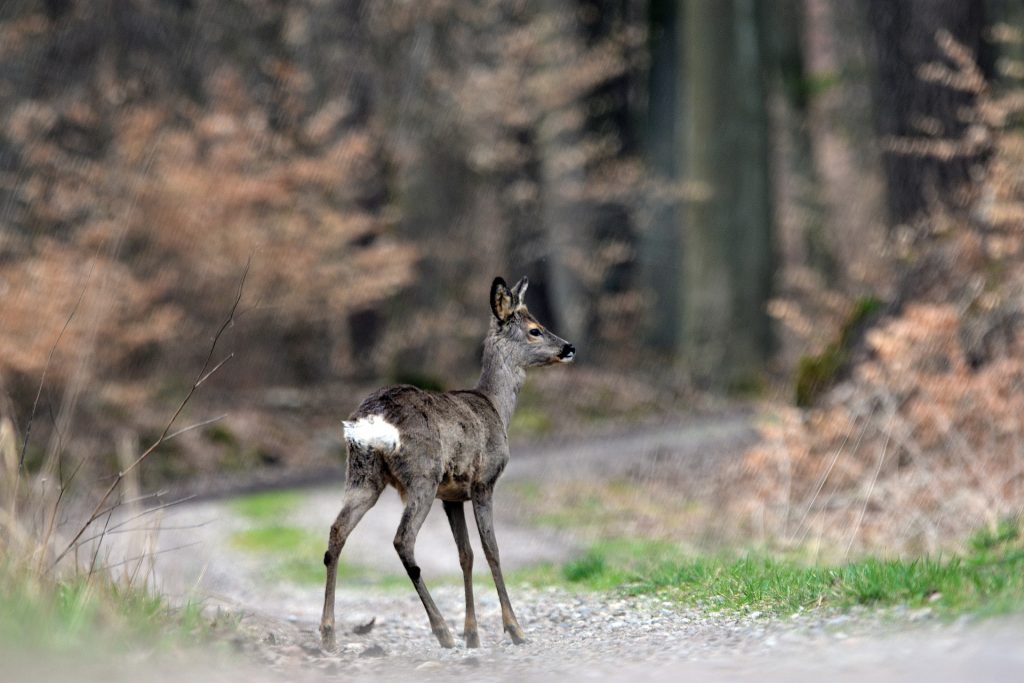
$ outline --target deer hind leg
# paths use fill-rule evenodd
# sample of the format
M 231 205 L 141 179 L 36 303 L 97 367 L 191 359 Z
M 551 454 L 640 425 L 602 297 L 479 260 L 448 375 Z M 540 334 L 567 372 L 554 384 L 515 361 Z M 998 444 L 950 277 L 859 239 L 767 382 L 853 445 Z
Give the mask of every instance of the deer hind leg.
M 355 485 L 349 485 L 346 489 L 343 506 L 330 531 L 328 548 L 324 556 L 326 571 L 325 599 L 320 628 L 322 644 L 325 649 L 331 650 L 335 649 L 335 587 L 339 556 L 349 535 L 363 516 L 377 501 L 383 489 L 383 485 L 371 484 L 365 481 Z
M 399 556 L 427 613 L 432 630 L 442 647 L 449 648 L 454 647 L 455 643 L 447 624 L 432 599 L 423 581 L 420 568 L 415 561 L 414 549 L 416 537 L 429 511 L 436 492 L 436 485 L 432 488 L 407 488 L 406 497 L 406 506 L 394 541 L 394 545 Z
M 473 498 L 474 512 L 484 552 L 490 567 L 499 598 L 502 614 L 504 629 L 516 645 L 528 642 L 511 606 L 501 570 L 498 549 L 493 526 L 492 493 L 489 489 L 475 493 Z
M 472 583 L 473 553 L 470 543 L 463 503 L 445 501 L 443 505 L 458 549 L 460 564 L 463 574 L 465 590 L 465 602 L 466 606 L 464 632 L 464 636 L 467 648 L 476 648 L 480 647 L 477 622 L 476 618 Z

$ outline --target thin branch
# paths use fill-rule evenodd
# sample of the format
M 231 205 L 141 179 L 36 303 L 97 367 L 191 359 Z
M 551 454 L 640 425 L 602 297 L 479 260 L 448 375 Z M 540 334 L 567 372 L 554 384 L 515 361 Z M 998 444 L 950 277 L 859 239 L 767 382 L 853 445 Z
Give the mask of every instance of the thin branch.
M 64 495 L 66 488 L 62 485 L 59 490 L 51 512 L 50 519 L 43 537 L 43 542 L 38 546 L 44 550 L 40 554 L 38 568 L 42 570 L 46 554 L 44 549 L 48 547 L 48 542 L 52 535 L 55 527 L 60 505 Z
M 200 385 L 229 360 L 234 354 L 229 356 L 215 366 L 212 370 L 208 370 L 221 336 L 234 321 L 236 311 L 241 300 L 245 281 L 251 265 L 252 256 L 250 255 L 241 277 L 235 298 L 228 314 L 213 338 L 206 358 L 201 369 L 191 387 L 165 426 L 159 437 L 134 461 L 129 466 L 119 473 L 98 502 L 93 511 L 66 546 L 57 556 L 53 564 L 57 565 L 76 544 L 90 526 L 100 517 L 107 501 L 124 479 L 124 477 L 140 464 L 165 442 L 172 427 Z
M 194 499 L 194 494 L 183 498 L 142 511 L 123 520 L 114 525 L 110 530 L 116 530 L 136 520 L 148 515 Z M 101 513 L 101 515 L 113 510 L 120 506 L 120 504 L 109 507 L 106 511 Z M 85 543 L 97 537 L 95 536 L 79 541 L 79 543 Z
M 81 292 L 76 302 L 48 353 L 26 427 L 26 432 L 19 460 L 19 472 L 23 472 L 27 450 L 30 440 L 32 427 L 38 404 L 45 383 L 45 379 L 52 360 L 53 355 L 66 330 L 72 321 L 89 287 L 83 287 Z M 86 277 L 88 282 L 91 278 L 91 274 L 95 264 L 94 260 Z
M 153 526 L 121 528 L 122 524 L 110 528 L 101 533 L 82 539 L 78 542 L 81 546 L 102 537 L 130 533 L 134 533 L 154 531 L 170 531 L 199 529 L 209 525 L 216 520 L 210 520 L 188 525 L 166 526 L 158 524 Z
M 127 585 L 129 590 L 134 588 L 135 582 L 138 576 L 139 571 L 145 561 L 145 556 L 139 558 L 127 581 Z
M 207 379 L 218 371 L 223 365 L 234 357 L 234 353 L 231 353 L 221 361 L 212 369 L 198 380 L 197 380 L 193 388 L 197 388 L 204 383 Z
M 157 551 L 146 553 L 125 559 L 119 562 L 101 567 L 99 571 L 107 571 L 115 568 L 143 558 L 155 556 L 202 544 L 202 541 L 194 541 L 189 543 Z
M 100 511 L 98 516 L 101 516 L 124 505 L 128 505 L 146 500 L 152 498 L 157 498 L 165 493 L 165 491 L 161 491 L 155 493 L 142 495 L 132 499 L 124 500 L 119 498 L 116 503 L 105 509 Z M 185 499 L 192 498 L 190 496 Z
M 802 542 L 811 527 L 805 525 L 814 505 L 824 486 L 831 474 L 840 456 L 845 449 L 850 437 L 848 432 L 844 437 L 842 443 L 833 454 L 827 466 L 816 483 L 814 492 L 807 504 L 801 519 L 797 527 L 797 532 L 794 536 L 799 535 L 798 543 Z M 870 415 L 865 418 L 852 452 L 857 451 L 868 428 L 870 421 Z
M 156 498 L 166 494 L 167 490 L 161 490 L 154 492 L 141 495 L 134 498 L 122 501 L 125 505 L 129 505 Z
M 102 547 L 102 540 L 106 533 L 113 514 L 113 509 L 112 511 L 106 515 L 106 519 L 104 523 L 103 531 L 101 532 L 99 542 L 97 542 L 95 548 L 88 572 L 88 579 L 93 576 L 99 554 Z
M 58 479 L 59 485 L 58 494 L 54 502 L 50 516 L 50 520 L 39 547 L 45 550 L 40 555 L 38 566 L 41 572 L 46 556 L 45 549 L 49 547 L 49 543 L 55 532 L 61 504 L 64 499 L 64 495 L 71 485 L 84 464 L 84 459 L 79 460 L 66 481 L 63 472 L 63 449 L 62 445 L 63 437 L 52 414 L 52 404 L 48 404 L 50 407 L 51 419 L 58 434 L 58 448 L 57 452 L 58 464 Z
M 844 559 L 848 557 L 862 524 L 875 486 L 878 480 L 881 469 L 885 460 L 892 432 L 893 420 L 894 422 L 897 410 L 894 405 L 891 410 L 884 440 L 869 487 L 865 495 L 864 501 L 859 513 L 844 554 Z
M 204 427 L 217 422 L 227 417 L 227 414 L 223 414 L 219 416 L 178 430 L 168 435 L 164 441 L 168 441 L 180 435 L 190 431 Z

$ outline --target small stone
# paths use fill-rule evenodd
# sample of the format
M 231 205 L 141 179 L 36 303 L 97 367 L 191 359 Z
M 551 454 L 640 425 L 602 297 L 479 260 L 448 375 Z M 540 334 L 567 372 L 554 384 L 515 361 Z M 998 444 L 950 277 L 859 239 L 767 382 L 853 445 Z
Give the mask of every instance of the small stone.
M 378 644 L 372 644 L 360 653 L 360 658 L 365 658 L 382 657 L 386 654 L 384 649 Z
M 357 625 L 352 629 L 354 634 L 360 635 L 364 635 L 370 633 L 375 625 L 376 617 L 372 617 L 367 623 L 363 624 Z
M 439 670 L 444 667 L 442 661 L 431 661 L 426 661 L 415 667 L 415 670 L 420 671 L 428 671 Z

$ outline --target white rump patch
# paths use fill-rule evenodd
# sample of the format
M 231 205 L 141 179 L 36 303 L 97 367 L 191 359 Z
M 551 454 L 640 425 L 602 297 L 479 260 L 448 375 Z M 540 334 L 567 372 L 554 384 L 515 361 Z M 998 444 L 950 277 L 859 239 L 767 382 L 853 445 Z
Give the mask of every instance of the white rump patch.
M 393 425 L 386 421 L 382 415 L 370 415 L 353 422 L 343 421 L 344 433 L 347 440 L 366 448 L 372 448 L 390 451 L 397 451 L 401 445 L 399 430 Z

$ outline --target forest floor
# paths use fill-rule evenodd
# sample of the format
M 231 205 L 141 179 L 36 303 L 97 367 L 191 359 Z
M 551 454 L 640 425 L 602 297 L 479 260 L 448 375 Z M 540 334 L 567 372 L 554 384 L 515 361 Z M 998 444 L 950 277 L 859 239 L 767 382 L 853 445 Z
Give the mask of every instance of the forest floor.
M 343 552 L 337 600 L 338 651 L 323 652 L 316 632 L 322 603 L 322 553 L 327 531 L 340 505 L 340 480 L 310 487 L 193 502 L 167 509 L 152 557 L 151 578 L 171 602 L 201 601 L 208 613 L 222 612 L 238 624 L 228 656 L 200 654 L 185 661 L 147 660 L 144 666 L 85 668 L 101 681 L 139 679 L 179 679 L 194 674 L 206 680 L 375 680 L 423 679 L 550 680 L 560 679 L 647 680 L 861 680 L 870 676 L 887 680 L 1014 680 L 1024 669 L 1024 619 L 1019 615 L 994 619 L 944 618 L 929 609 L 811 609 L 783 617 L 688 606 L 661 594 L 630 596 L 621 592 L 578 589 L 564 582 L 536 581 L 536 568 L 558 566 L 579 555 L 589 542 L 568 526 L 535 523 L 539 516 L 523 507 L 545 497 L 523 493 L 565 481 L 616 480 L 632 472 L 684 468 L 701 482 L 753 437 L 749 415 L 733 416 L 516 451 L 498 492 L 497 531 L 512 600 L 530 642 L 515 647 L 502 632 L 499 605 L 468 514 L 476 555 L 475 582 L 482 648 L 469 650 L 459 640 L 464 607 L 457 555 L 444 514 L 434 509 L 417 539 L 417 558 L 432 594 L 459 642 L 453 650 L 440 649 L 430 631 L 423 610 L 390 543 L 401 513 L 401 501 L 389 489 L 352 534 Z M 135 553 L 127 536 L 117 542 L 112 552 Z M 40 681 L 40 662 L 29 662 L 24 673 Z M 59 668 L 51 670 L 53 680 L 65 679 Z M 356 633 L 357 627 L 373 622 L 367 633 Z

